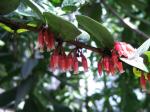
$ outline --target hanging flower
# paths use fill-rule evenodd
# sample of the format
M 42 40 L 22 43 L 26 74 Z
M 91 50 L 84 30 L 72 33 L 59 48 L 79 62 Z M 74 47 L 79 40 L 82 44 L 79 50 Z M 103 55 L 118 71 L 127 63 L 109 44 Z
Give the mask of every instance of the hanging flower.
M 102 64 L 100 60 L 98 63 L 98 72 L 100 76 L 102 73 Z
M 73 66 L 74 74 L 78 74 L 78 61 L 77 57 L 74 57 L 73 60 Z
M 88 70 L 88 65 L 86 57 L 81 53 L 82 63 L 83 69 L 84 67 L 84 72 L 87 72 Z
M 50 67 L 49 65 L 51 71 L 54 72 L 58 67 L 59 57 L 57 49 L 53 52 L 53 53 L 50 58 L 50 65 L 49 63 Z
M 59 58 L 59 68 L 61 72 L 65 72 L 66 70 L 66 55 L 64 54 L 65 55 L 60 55 Z
M 73 64 L 73 60 L 72 53 L 69 53 L 69 54 L 66 59 L 67 60 L 66 65 L 66 67 L 67 71 L 71 71 L 72 69 Z
M 44 43 L 43 30 L 41 30 L 38 34 L 37 46 L 42 52 L 44 48 Z
M 54 36 L 53 32 L 51 32 L 48 28 L 44 28 L 39 32 L 38 37 L 38 42 L 37 40 L 38 49 L 39 47 L 42 52 L 44 50 L 44 46 L 46 46 L 48 52 L 49 51 L 52 49 L 54 49 L 55 45 Z
M 146 80 L 144 75 L 143 72 L 140 78 L 140 84 L 142 89 L 145 90 L 146 90 Z

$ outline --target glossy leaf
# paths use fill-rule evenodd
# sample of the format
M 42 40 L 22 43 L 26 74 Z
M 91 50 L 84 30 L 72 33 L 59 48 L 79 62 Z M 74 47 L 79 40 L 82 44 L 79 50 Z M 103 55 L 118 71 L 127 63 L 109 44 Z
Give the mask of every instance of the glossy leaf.
M 107 48 L 111 49 L 113 48 L 114 40 L 112 36 L 108 30 L 102 25 L 98 22 L 86 16 L 80 15 L 76 16 L 77 18 L 77 20 L 79 24 L 80 25 L 88 32 L 94 36 L 99 42 L 99 43 L 103 48 Z
M 54 30 L 62 35 L 62 37 L 66 39 L 71 40 L 75 39 L 81 32 L 72 24 L 68 21 L 60 17 L 48 12 L 44 12 L 44 14 L 43 14 L 45 18 L 48 23 L 49 27 L 53 30 Z

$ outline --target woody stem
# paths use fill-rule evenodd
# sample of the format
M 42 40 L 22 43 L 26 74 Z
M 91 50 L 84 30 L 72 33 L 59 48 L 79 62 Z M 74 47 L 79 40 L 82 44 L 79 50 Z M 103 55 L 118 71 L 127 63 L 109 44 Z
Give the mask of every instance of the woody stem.
M 21 22 L 19 22 L 5 18 L 6 17 L 0 17 L 0 22 L 10 27 L 14 30 L 21 29 L 26 29 L 31 31 L 35 31 L 37 32 L 41 29 L 41 25 L 40 27 L 36 27 L 30 26 L 25 23 Z M 93 52 L 102 53 L 102 49 L 94 47 L 91 46 L 78 41 L 70 40 L 62 40 L 62 37 L 61 39 L 62 42 L 66 42 L 68 44 L 73 45 L 79 48 L 83 48 L 93 51 Z M 56 41 L 60 41 L 60 39 L 57 38 Z

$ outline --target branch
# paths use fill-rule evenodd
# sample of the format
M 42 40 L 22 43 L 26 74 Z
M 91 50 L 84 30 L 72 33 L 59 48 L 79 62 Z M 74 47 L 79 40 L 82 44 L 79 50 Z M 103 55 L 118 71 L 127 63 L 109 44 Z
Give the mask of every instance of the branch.
M 108 10 L 115 16 L 118 18 L 123 25 L 129 27 L 132 31 L 145 38 L 146 39 L 150 38 L 150 36 L 149 36 L 143 32 L 126 23 L 118 14 L 112 7 L 106 4 L 106 0 L 101 0 L 101 1 L 103 4 L 107 9 Z
M 0 17 L 0 22 L 3 23 L 8 26 L 15 30 L 20 29 L 27 29 L 31 31 L 35 31 L 38 32 L 40 28 L 41 27 L 37 28 L 39 27 L 35 27 L 29 26 L 24 23 L 18 22 L 11 20 L 8 19 L 3 17 Z M 67 43 L 68 44 L 74 45 L 79 48 L 85 48 L 92 51 L 99 53 L 100 53 L 103 51 L 99 48 L 94 47 L 84 44 L 84 43 L 72 40 L 66 41 L 68 40 L 62 40 L 62 41 Z M 57 42 L 57 39 L 56 40 Z
M 27 29 L 31 31 L 38 31 L 39 28 L 38 27 L 34 27 L 27 25 L 24 23 L 18 22 L 11 20 L 8 19 L 4 17 L 0 17 L 0 22 L 5 24 L 6 25 L 10 27 L 14 30 L 21 29 Z

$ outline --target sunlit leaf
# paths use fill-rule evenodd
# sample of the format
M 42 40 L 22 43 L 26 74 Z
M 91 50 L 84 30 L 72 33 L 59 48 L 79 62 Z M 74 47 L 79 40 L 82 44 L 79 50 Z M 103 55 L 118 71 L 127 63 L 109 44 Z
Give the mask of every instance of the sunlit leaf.
M 15 31 L 6 25 L 2 23 L 0 23 L 0 27 L 9 32 L 13 33 Z
M 149 71 L 147 67 L 144 63 L 144 61 L 142 57 L 138 57 L 136 58 L 130 59 L 124 58 L 120 58 L 121 61 L 125 62 L 125 63 L 137 68 L 143 71 L 148 73 Z
M 150 39 L 147 40 L 138 48 L 136 50 L 130 58 L 135 58 L 142 55 L 143 53 L 149 49 L 150 45 Z
M 29 31 L 26 29 L 19 29 L 18 28 L 17 33 L 21 33 Z

